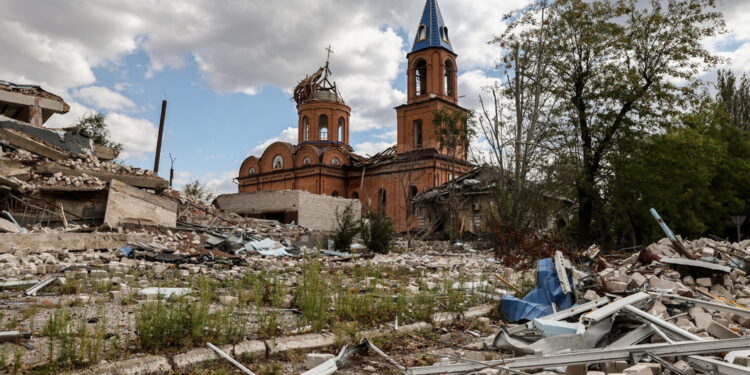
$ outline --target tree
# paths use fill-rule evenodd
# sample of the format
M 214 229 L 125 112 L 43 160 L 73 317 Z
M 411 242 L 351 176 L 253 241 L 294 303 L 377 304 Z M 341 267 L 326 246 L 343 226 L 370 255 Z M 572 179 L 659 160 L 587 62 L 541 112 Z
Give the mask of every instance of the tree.
M 693 88 L 690 84 L 699 72 L 716 64 L 720 60 L 704 47 L 703 40 L 725 31 L 721 13 L 715 10 L 715 0 L 651 0 L 646 4 L 633 0 L 557 0 L 546 10 L 549 14 L 544 24 L 538 24 L 538 17 L 522 17 L 527 14 L 538 14 L 534 6 L 522 9 L 509 25 L 518 29 L 547 27 L 548 42 L 543 46 L 555 54 L 549 61 L 551 72 L 555 79 L 545 89 L 561 100 L 557 118 L 561 126 L 557 134 L 559 145 L 569 147 L 578 157 L 578 177 L 575 185 L 578 204 L 578 234 L 581 242 L 591 241 L 594 213 L 600 205 L 600 188 L 606 185 L 603 172 L 605 158 L 616 150 L 617 140 L 621 137 L 664 128 L 677 113 Z M 538 48 L 530 42 L 525 48 Z M 677 81 L 689 83 L 678 86 Z
M 734 125 L 743 130 L 750 130 L 750 80 L 744 73 L 739 81 L 731 71 L 723 70 L 718 70 L 716 87 L 717 91 L 716 100 L 724 111 L 729 115 Z
M 204 202 L 210 202 L 216 197 L 216 193 L 210 188 L 205 184 L 196 178 L 186 184 L 182 187 L 182 191 L 187 197 L 195 199 Z
M 522 14 L 526 22 L 531 22 L 531 17 L 538 18 L 539 27 L 527 29 L 511 27 L 491 41 L 503 48 L 500 67 L 503 77 L 502 81 L 485 89 L 488 98 L 480 96 L 481 111 L 478 117 L 479 128 L 490 148 L 489 157 L 491 164 L 498 166 L 500 171 L 494 180 L 497 188 L 493 217 L 503 222 L 492 226 L 501 226 L 513 231 L 526 231 L 544 214 L 540 212 L 539 198 L 546 192 L 541 179 L 554 157 L 554 146 L 550 144 L 553 127 L 553 114 L 560 101 L 546 88 L 551 86 L 555 78 L 551 73 L 551 61 L 555 54 L 549 48 L 548 24 L 547 19 L 551 0 L 538 0 L 532 5 L 535 11 Z
M 332 235 L 334 243 L 334 249 L 343 252 L 350 251 L 353 240 L 359 231 L 358 223 L 355 218 L 355 212 L 352 204 L 349 204 L 341 210 L 337 210 L 336 221 L 336 227 Z
M 93 113 L 89 112 L 82 116 L 76 125 L 78 133 L 91 139 L 95 144 L 116 149 L 119 153 L 125 147 L 120 143 L 111 140 L 105 115 L 99 112 Z
M 363 240 L 369 251 L 382 254 L 388 253 L 390 249 L 390 243 L 393 237 L 393 223 L 386 213 L 380 210 L 369 210 L 362 219 L 360 232 Z
M 475 132 L 469 121 L 473 117 L 470 112 L 452 110 L 444 108 L 433 112 L 433 122 L 435 130 L 435 138 L 442 152 L 445 152 L 450 157 L 449 168 L 450 180 L 448 184 L 449 231 L 450 239 L 453 240 L 458 237 L 458 215 L 460 207 L 459 197 L 456 193 L 456 188 L 452 180 L 457 177 L 457 170 L 455 166 L 455 162 L 460 153 L 467 154 L 469 143 Z
M 606 217 L 609 223 L 611 240 L 623 246 L 634 246 L 639 243 L 648 243 L 664 236 L 647 211 L 654 206 L 668 222 L 673 231 L 687 237 L 699 237 L 709 234 L 732 235 L 733 226 L 729 219 L 730 215 L 747 214 L 750 201 L 750 136 L 733 125 L 731 118 L 723 112 L 720 105 L 709 103 L 691 113 L 684 115 L 678 125 L 661 134 L 655 134 L 640 138 L 627 139 L 619 145 L 621 152 L 614 154 L 608 161 L 612 168 L 613 174 L 607 193 Z M 627 238 L 617 237 L 622 234 L 628 234 Z

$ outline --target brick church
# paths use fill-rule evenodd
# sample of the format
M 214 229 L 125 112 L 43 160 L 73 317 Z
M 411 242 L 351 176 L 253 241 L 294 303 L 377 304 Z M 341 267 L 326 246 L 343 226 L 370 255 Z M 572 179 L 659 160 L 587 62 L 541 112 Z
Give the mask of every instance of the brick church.
M 298 140 L 296 145 L 284 142 L 273 143 L 259 156 L 250 156 L 241 165 L 238 178 L 239 192 L 251 192 L 267 190 L 302 190 L 317 194 L 358 199 L 364 207 L 383 210 L 394 220 L 394 229 L 398 232 L 413 230 L 419 226 L 419 220 L 414 216 L 411 200 L 414 196 L 471 170 L 474 166 L 466 160 L 466 146 L 458 152 L 449 153 L 441 149 L 436 138 L 433 120 L 435 111 L 446 110 L 468 112 L 458 104 L 456 55 L 453 51 L 447 27 L 444 22 L 436 0 L 427 0 L 411 51 L 407 56 L 407 103 L 396 107 L 397 127 L 397 144 L 375 156 L 365 157 L 355 154 L 349 143 L 351 108 L 345 103 L 335 83 L 330 80 L 329 63 L 299 83 L 294 91 L 298 114 Z

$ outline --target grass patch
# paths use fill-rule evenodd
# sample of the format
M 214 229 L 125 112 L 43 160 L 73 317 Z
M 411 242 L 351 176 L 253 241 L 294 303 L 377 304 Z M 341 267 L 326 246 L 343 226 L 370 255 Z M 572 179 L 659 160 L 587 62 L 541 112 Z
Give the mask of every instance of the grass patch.
M 105 333 L 106 321 L 102 315 L 91 328 L 85 317 L 75 321 L 69 309 L 60 309 L 55 311 L 45 325 L 43 331 L 45 335 L 49 337 L 49 370 L 85 367 L 97 363 L 105 357 L 106 349 Z
M 219 345 L 239 342 L 245 337 L 247 328 L 247 319 L 228 308 L 214 312 L 209 312 L 210 304 L 210 299 L 201 299 L 196 302 L 188 297 L 182 297 L 145 304 L 135 316 L 136 333 L 142 348 L 146 351 L 155 352 L 169 348 L 186 348 L 204 345 L 207 341 Z
M 329 320 L 328 311 L 331 302 L 329 287 L 321 275 L 321 269 L 319 260 L 315 258 L 309 257 L 303 261 L 302 268 L 302 274 L 299 279 L 297 287 L 294 294 L 293 304 L 302 312 L 302 317 L 301 322 L 303 326 L 310 325 L 313 330 L 319 330 L 327 326 Z

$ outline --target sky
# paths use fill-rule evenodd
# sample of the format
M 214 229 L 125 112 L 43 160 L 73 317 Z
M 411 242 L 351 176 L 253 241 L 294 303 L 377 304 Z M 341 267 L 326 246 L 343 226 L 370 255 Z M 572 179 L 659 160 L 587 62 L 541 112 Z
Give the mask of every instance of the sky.
M 126 163 L 152 170 L 161 101 L 169 100 L 159 174 L 167 179 L 171 155 L 175 158 L 176 188 L 196 177 L 220 193 L 236 192 L 235 178 L 242 161 L 249 155 L 259 156 L 266 146 L 278 140 L 296 143 L 297 114 L 290 94 L 296 83 L 325 63 L 327 45 L 334 49 L 330 64 L 340 91 L 352 109 L 350 142 L 355 151 L 363 155 L 376 153 L 396 143 L 396 116 L 393 108 L 405 102 L 405 64 L 424 5 L 424 0 L 168 0 L 0 0 L 0 79 L 22 84 L 36 84 L 63 97 L 71 107 L 69 114 L 53 116 L 45 125 L 58 128 L 73 125 L 85 113 L 99 111 L 106 115 L 112 138 L 126 147 L 120 158 Z M 503 15 L 526 4 L 526 0 L 439 0 L 443 17 L 450 30 L 452 46 L 458 57 L 460 102 L 466 108 L 476 108 L 482 88 L 498 80 L 495 66 L 502 51 L 487 42 L 504 30 Z M 750 68 L 750 1 L 719 0 L 730 33 L 706 42 L 707 48 L 728 59 L 723 66 L 741 74 Z

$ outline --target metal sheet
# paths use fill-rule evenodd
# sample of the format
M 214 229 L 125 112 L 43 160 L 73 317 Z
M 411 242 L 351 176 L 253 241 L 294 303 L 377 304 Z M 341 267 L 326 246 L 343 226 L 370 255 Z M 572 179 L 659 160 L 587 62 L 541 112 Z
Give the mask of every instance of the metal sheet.
M 677 265 L 681 266 L 694 267 L 706 269 L 727 273 L 731 272 L 732 268 L 730 267 L 708 262 L 698 260 L 694 260 L 681 258 L 661 258 L 659 262 L 672 265 Z
M 729 363 L 719 359 L 702 356 L 690 356 L 686 359 L 688 363 L 695 368 L 711 373 L 716 373 L 724 375 L 750 375 L 750 368 L 747 367 Z
M 538 369 L 548 367 L 555 367 L 579 364 L 624 360 L 628 360 L 632 354 L 644 354 L 648 352 L 658 356 L 685 356 L 709 353 L 714 353 L 750 347 L 750 338 L 740 338 L 738 339 L 730 339 L 710 341 L 690 341 L 671 344 L 650 344 L 616 348 L 593 349 L 586 351 L 581 351 L 562 354 L 555 354 L 543 356 L 532 356 L 511 358 L 502 360 L 486 361 L 482 365 L 476 364 L 452 364 L 409 368 L 406 374 L 413 375 L 439 374 L 476 371 L 489 366 L 500 364 L 513 369 Z
M 650 295 L 644 292 L 639 292 L 612 302 L 609 304 L 587 314 L 581 317 L 581 321 L 586 324 L 592 324 L 600 321 L 610 316 L 625 307 L 648 299 Z

